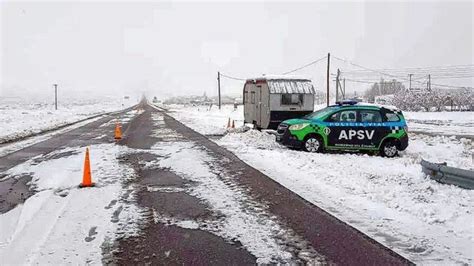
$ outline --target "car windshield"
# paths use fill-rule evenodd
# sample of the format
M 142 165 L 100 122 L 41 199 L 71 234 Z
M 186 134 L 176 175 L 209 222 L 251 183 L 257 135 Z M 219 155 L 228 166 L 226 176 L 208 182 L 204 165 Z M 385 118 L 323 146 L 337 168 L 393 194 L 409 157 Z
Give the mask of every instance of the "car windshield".
M 327 107 L 323 109 L 322 109 L 307 115 L 302 118 L 307 119 L 317 119 L 322 117 L 326 115 L 335 110 L 335 108 L 333 107 Z

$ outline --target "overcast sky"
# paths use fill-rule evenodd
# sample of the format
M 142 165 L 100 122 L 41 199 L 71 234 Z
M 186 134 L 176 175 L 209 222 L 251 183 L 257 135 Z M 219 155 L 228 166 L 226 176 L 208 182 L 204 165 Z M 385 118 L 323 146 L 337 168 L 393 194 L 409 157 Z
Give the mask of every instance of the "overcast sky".
M 151 95 L 166 96 L 184 94 L 216 94 L 216 76 L 218 70 L 237 77 L 245 78 L 263 74 L 277 74 L 293 69 L 329 53 L 371 68 L 397 68 L 473 64 L 473 5 L 471 1 L 459 2 L 324 2 L 163 2 L 146 3 L 124 2 L 1 2 L 1 96 L 50 94 L 52 83 L 57 82 L 63 92 L 71 95 L 90 94 L 119 94 L 144 91 Z M 313 77 L 317 90 L 324 90 L 325 61 L 296 73 Z M 223 93 L 239 93 L 242 87 L 242 82 L 222 79 Z M 473 78 L 438 81 L 444 84 L 473 85 Z M 335 73 L 337 68 L 348 69 L 353 67 L 333 59 L 330 72 Z M 368 86 L 363 84 L 347 84 L 348 91 Z

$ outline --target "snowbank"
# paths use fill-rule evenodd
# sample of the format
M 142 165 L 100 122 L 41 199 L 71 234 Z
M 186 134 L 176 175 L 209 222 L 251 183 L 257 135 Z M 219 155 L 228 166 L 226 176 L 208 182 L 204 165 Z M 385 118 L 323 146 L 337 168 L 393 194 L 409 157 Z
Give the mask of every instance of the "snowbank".
M 409 149 L 398 158 L 391 159 L 361 154 L 314 154 L 277 147 L 273 144 L 262 144 L 266 141 L 274 141 L 269 134 L 253 130 L 245 133 L 231 133 L 216 142 L 234 152 L 238 157 L 309 201 L 324 209 L 417 263 L 472 263 L 473 259 L 472 249 L 473 229 L 471 223 L 474 217 L 472 213 L 474 192 L 453 186 L 440 184 L 422 175 L 419 163 L 421 157 L 436 161 L 448 161 L 450 165 L 472 168 L 470 153 L 472 142 L 468 141 L 463 142 L 450 138 L 418 138 L 412 139 Z M 266 146 L 271 149 L 261 149 Z

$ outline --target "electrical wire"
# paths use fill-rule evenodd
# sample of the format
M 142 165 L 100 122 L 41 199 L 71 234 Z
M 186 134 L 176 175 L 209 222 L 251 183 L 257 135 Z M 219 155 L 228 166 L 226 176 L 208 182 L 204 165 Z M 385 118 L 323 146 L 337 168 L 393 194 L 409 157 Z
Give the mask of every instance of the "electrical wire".
M 327 56 L 323 56 L 325 57 L 320 58 L 309 63 L 295 69 L 282 73 L 282 75 L 286 75 L 300 70 L 315 64 L 327 58 Z
M 333 55 L 332 57 L 340 61 L 351 64 L 352 65 L 360 68 L 370 72 L 379 73 L 380 75 L 387 76 L 407 81 L 410 81 L 410 79 L 400 77 L 400 76 L 395 75 L 386 73 L 382 71 L 365 67 L 355 63 L 348 60 L 342 59 L 338 57 Z M 440 86 L 438 87 L 455 88 L 465 88 L 469 86 L 455 86 L 443 84 L 431 83 L 431 85 Z M 411 82 L 415 82 L 424 85 L 425 83 L 415 80 L 412 79 Z
M 234 77 L 224 74 L 221 72 L 220 71 L 220 76 L 222 76 L 226 78 L 240 81 L 246 81 L 246 79 Z

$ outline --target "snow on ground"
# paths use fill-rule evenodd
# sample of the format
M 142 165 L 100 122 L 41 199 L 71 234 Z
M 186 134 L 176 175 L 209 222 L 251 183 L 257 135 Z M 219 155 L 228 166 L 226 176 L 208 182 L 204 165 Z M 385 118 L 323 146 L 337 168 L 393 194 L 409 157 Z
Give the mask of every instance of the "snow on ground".
M 108 112 L 117 111 L 136 104 L 134 100 L 126 100 L 119 98 L 107 98 L 96 98 L 87 100 L 69 99 L 61 99 L 58 104 L 58 110 L 54 110 L 54 104 L 50 102 L 20 99 L 21 98 L 0 98 L 0 133 L 0 143 L 10 140 L 20 138 L 68 124 L 99 114 Z
M 102 259 L 102 245 L 109 242 L 118 235 L 134 234 L 138 230 L 134 226 L 140 218 L 140 213 L 134 205 L 128 204 L 123 188 L 124 179 L 134 174 L 116 159 L 123 151 L 124 147 L 113 144 L 91 145 L 90 150 L 92 177 L 97 187 L 79 189 L 78 185 L 81 181 L 85 147 L 68 148 L 46 155 L 38 156 L 9 170 L 7 178 L 13 178 L 26 174 L 32 176 L 31 184 L 37 192 L 22 204 L 6 213 L 0 215 L 1 232 L 0 237 L 0 259 L 2 265 L 13 265 L 36 264 L 42 265 L 85 264 L 100 264 Z
M 472 248 L 473 234 L 472 221 L 474 217 L 472 211 L 474 207 L 474 192 L 452 186 L 440 184 L 422 175 L 418 159 L 426 153 L 434 153 L 433 157 L 439 160 L 446 160 L 444 156 L 450 156 L 449 161 L 453 163 L 457 162 L 461 165 L 472 164 L 466 150 L 472 149 L 472 143 L 456 145 L 446 138 L 444 143 L 439 143 L 435 146 L 428 146 L 420 140 L 413 140 L 414 147 L 398 158 L 392 159 L 359 154 L 312 154 L 274 146 L 273 136 L 253 130 L 245 133 L 231 133 L 216 142 L 232 151 L 243 160 L 309 201 L 324 209 L 417 263 L 435 263 L 441 261 L 445 263 L 464 263 L 471 264 L 473 259 Z M 243 138 L 247 138 L 246 144 L 241 143 Z M 449 150 L 454 145 L 455 149 Z
M 239 127 L 243 125 L 243 106 L 239 105 L 237 110 L 234 110 L 233 105 L 222 105 L 222 109 L 220 111 L 217 105 L 213 105 L 209 111 L 209 106 L 195 106 L 187 105 L 189 106 L 177 105 L 163 106 L 173 113 L 171 114 L 176 118 L 198 132 L 205 135 L 220 135 L 225 134 L 229 118 L 235 121 L 235 126 Z
M 8 154 L 19 150 L 32 145 L 51 138 L 52 137 L 63 133 L 80 127 L 97 120 L 101 117 L 95 117 L 97 118 L 92 118 L 85 121 L 79 122 L 73 125 L 68 126 L 51 132 L 45 133 L 41 135 L 5 144 L 0 144 L 0 157 L 4 156 Z
M 473 170 L 472 152 L 473 144 L 471 139 L 457 139 L 453 137 L 440 136 L 414 135 L 410 136 L 410 146 L 400 157 L 391 159 L 354 153 L 312 154 L 288 149 L 275 143 L 274 136 L 268 133 L 252 130 L 244 133 L 230 133 L 215 142 L 232 151 L 244 161 L 314 204 L 324 209 L 416 263 L 427 264 L 472 264 L 474 260 L 473 248 L 474 232 L 472 225 L 474 204 L 474 192 L 453 186 L 438 183 L 423 175 L 419 163 L 422 158 L 437 162 L 446 162 L 450 165 Z M 180 109 L 175 107 L 171 115 L 199 132 L 202 128 L 210 129 L 202 124 L 209 120 L 211 125 L 222 124 L 222 118 L 230 115 L 229 109 L 224 109 L 223 113 L 213 117 L 213 113 L 205 111 L 193 112 L 191 107 Z M 206 129 L 206 134 L 213 134 Z
M 466 136 L 474 136 L 474 112 L 404 112 L 404 115 L 408 122 L 409 130 L 414 131 L 426 132 L 436 134 Z

